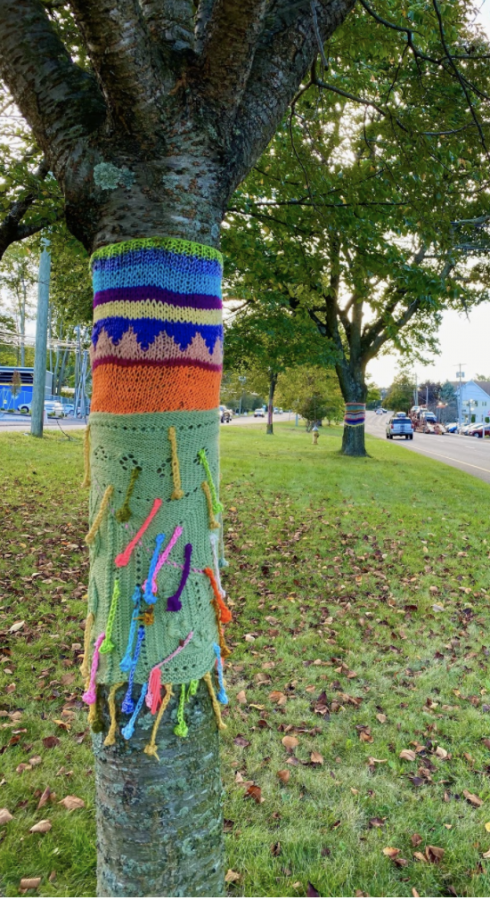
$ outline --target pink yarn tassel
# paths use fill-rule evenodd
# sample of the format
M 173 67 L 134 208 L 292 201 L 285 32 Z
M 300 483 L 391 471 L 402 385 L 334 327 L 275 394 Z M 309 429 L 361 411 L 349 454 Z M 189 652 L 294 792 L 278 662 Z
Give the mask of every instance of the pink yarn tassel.
M 102 633 L 97 639 L 95 643 L 91 667 L 89 687 L 82 696 L 83 701 L 90 705 L 96 702 L 96 683 L 95 679 L 99 660 L 99 649 L 105 638 L 105 633 Z
M 161 702 L 161 671 L 158 665 L 151 670 L 148 685 L 148 689 L 145 700 L 146 704 L 150 709 L 152 714 L 156 714 Z
M 194 635 L 192 630 L 182 643 L 166 658 L 160 663 L 154 666 L 150 673 L 147 693 L 145 699 L 146 704 L 153 714 L 156 712 L 161 702 L 161 668 L 170 661 L 182 651 L 192 639 Z
M 120 568 L 124 567 L 128 564 L 132 553 L 134 549 L 149 526 L 152 520 L 162 505 L 162 499 L 155 499 L 149 515 L 137 533 L 128 545 L 126 549 L 115 558 L 115 565 Z
M 162 553 L 158 560 L 153 573 L 152 586 L 152 593 L 157 595 L 157 582 L 156 578 L 158 573 L 167 560 L 172 549 L 183 532 L 183 528 L 181 526 L 177 526 L 167 546 Z M 146 580 L 143 585 L 144 590 L 146 587 Z

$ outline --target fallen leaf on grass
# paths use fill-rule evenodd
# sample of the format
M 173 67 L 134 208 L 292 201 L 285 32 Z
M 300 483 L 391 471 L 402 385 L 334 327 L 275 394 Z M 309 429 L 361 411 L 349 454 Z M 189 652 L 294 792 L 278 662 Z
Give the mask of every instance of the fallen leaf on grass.
M 251 742 L 246 739 L 243 735 L 238 734 L 235 738 L 233 742 L 236 746 L 239 746 L 245 748 L 249 746 Z
M 388 717 L 384 714 L 380 713 L 376 715 L 376 719 L 382 724 L 384 724 L 386 722 L 387 718 Z
M 12 814 L 5 808 L 1 808 L 0 811 L 0 825 L 4 825 L 10 821 L 14 818 Z
M 436 846 L 428 845 L 425 849 L 425 853 L 427 860 L 431 863 L 439 863 L 443 858 L 445 853 L 444 849 Z
M 51 830 L 52 826 L 50 820 L 41 820 L 29 829 L 30 833 L 41 833 L 43 834 Z
M 464 789 L 463 795 L 468 802 L 475 807 L 479 807 L 483 805 L 483 801 L 476 795 Z
M 416 758 L 416 753 L 412 750 L 405 749 L 400 752 L 399 757 L 401 759 L 413 762 Z
M 316 752 L 312 752 L 310 755 L 310 760 L 312 764 L 317 765 L 323 765 L 324 761 L 323 756 L 320 754 Z
M 42 739 L 43 746 L 48 749 L 52 748 L 60 744 L 60 739 L 55 736 L 48 736 Z
M 50 798 L 52 792 L 51 791 L 50 786 L 46 787 L 41 796 L 37 807 L 37 811 L 44 807 Z
M 291 750 L 297 747 L 300 741 L 294 736 L 285 735 L 282 739 L 282 744 L 286 749 Z
M 411 842 L 413 847 L 415 847 L 419 846 L 422 841 L 422 837 L 418 833 L 414 833 L 411 837 Z
M 439 746 L 436 749 L 435 754 L 441 759 L 447 759 L 449 756 L 448 752 L 443 748 Z
M 372 828 L 378 827 L 379 828 L 383 827 L 385 823 L 386 819 L 386 817 L 382 818 L 378 817 L 374 817 L 369 820 L 369 827 Z
M 287 698 L 285 694 L 280 691 L 272 691 L 269 695 L 269 699 L 274 703 L 278 705 L 285 705 L 287 702 Z
M 16 772 L 21 775 L 24 771 L 32 769 L 32 765 L 30 765 L 26 763 L 20 763 L 16 768 Z
M 246 797 L 250 797 L 254 799 L 256 803 L 260 804 L 264 802 L 264 798 L 262 797 L 261 788 L 256 785 L 250 785 L 247 789 L 245 795 Z
M 241 704 L 245 704 L 247 701 L 245 691 L 241 690 L 243 691 L 238 692 L 237 697 L 237 701 Z
M 396 858 L 399 854 L 400 853 L 400 849 L 392 847 L 385 847 L 382 852 L 386 856 L 392 859 Z
M 373 767 L 377 764 L 383 764 L 387 763 L 387 759 L 378 759 L 373 757 L 369 757 L 368 760 L 368 765 L 372 767 Z
M 280 842 L 276 842 L 276 843 L 271 844 L 270 848 L 271 854 L 272 856 L 277 857 L 281 854 L 281 846 Z
M 59 804 L 62 805 L 69 811 L 85 807 L 85 802 L 81 799 L 77 797 L 72 795 L 67 795 L 63 800 L 59 801 Z
M 231 883 L 239 881 L 242 877 L 241 874 L 236 872 L 231 869 L 230 869 L 226 872 L 225 879 L 225 883 Z
M 35 877 L 33 878 L 22 878 L 20 882 L 20 890 L 37 889 L 41 882 L 41 877 Z
M 22 629 L 25 623 L 24 619 L 21 621 L 16 622 L 9 628 L 9 633 L 15 633 Z
M 277 777 L 285 784 L 289 781 L 290 777 L 290 772 L 287 768 L 282 770 L 277 771 Z
M 41 764 L 43 759 L 39 756 L 34 756 L 29 759 L 29 764 L 33 767 Z
M 320 897 L 322 896 L 318 890 L 310 883 L 312 882 L 308 882 L 308 885 L 306 895 L 308 897 Z

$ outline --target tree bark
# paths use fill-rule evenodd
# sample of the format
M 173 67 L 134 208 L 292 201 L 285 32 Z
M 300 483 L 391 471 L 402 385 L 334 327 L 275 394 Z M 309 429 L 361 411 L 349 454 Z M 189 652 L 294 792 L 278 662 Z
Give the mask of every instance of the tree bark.
M 364 370 L 358 365 L 350 364 L 349 360 L 344 360 L 336 366 L 337 373 L 341 390 L 345 403 L 366 403 L 367 393 Z M 363 457 L 367 455 L 365 444 L 365 424 L 353 426 L 344 424 L 341 453 L 346 456 Z
M 274 396 L 278 378 L 278 373 L 270 373 L 269 386 L 268 411 L 267 431 L 266 429 L 266 434 L 273 434 L 273 404 Z

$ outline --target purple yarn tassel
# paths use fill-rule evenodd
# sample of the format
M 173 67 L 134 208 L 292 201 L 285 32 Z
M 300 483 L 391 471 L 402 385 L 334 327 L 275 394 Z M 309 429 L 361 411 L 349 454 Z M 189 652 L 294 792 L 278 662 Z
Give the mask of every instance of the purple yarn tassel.
M 190 571 L 192 551 L 193 549 L 191 542 L 185 545 L 184 552 L 184 563 L 182 575 L 178 589 L 172 596 L 167 599 L 167 611 L 175 612 L 181 610 L 182 606 L 180 598 L 186 584 Z

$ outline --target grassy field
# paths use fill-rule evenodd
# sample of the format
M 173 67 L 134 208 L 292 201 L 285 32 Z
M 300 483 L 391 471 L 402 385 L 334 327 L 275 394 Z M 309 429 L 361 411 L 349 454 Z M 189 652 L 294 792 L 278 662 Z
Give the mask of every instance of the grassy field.
M 262 428 L 222 428 L 222 494 L 229 567 L 224 576 L 236 619 L 229 632 L 234 651 L 227 673 L 230 702 L 223 746 L 229 891 L 234 896 L 305 896 L 308 890 L 326 896 L 489 896 L 490 888 L 490 755 L 489 598 L 487 526 L 490 509 L 490 485 L 390 444 L 368 438 L 369 460 L 340 459 L 338 429 L 324 429 L 317 448 L 303 431 L 284 424 L 269 438 Z M 17 896 L 21 877 L 42 877 L 37 893 L 46 896 L 80 896 L 93 894 L 95 849 L 90 739 L 80 701 L 79 659 L 83 634 L 86 555 L 82 538 L 86 530 L 85 499 L 81 490 L 81 440 L 50 435 L 41 443 L 5 433 L 0 438 L 0 480 L 3 535 L 0 568 L 0 802 L 14 817 L 0 826 L 0 895 Z M 69 811 L 60 801 L 70 795 L 82 799 L 86 806 Z M 43 818 L 53 825 L 44 835 L 29 830 Z

